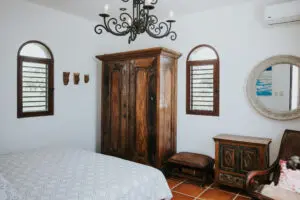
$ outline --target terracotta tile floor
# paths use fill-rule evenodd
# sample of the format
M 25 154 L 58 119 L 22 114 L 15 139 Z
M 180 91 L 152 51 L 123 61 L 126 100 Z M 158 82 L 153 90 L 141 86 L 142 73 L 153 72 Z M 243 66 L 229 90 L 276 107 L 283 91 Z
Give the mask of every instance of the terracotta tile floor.
M 172 191 L 173 195 L 173 199 L 171 200 L 248 200 L 252 199 L 244 195 L 244 193 L 238 190 L 233 189 L 229 188 L 217 187 L 212 184 L 202 187 L 193 182 L 184 179 L 174 178 L 173 177 L 167 179 L 169 186 Z

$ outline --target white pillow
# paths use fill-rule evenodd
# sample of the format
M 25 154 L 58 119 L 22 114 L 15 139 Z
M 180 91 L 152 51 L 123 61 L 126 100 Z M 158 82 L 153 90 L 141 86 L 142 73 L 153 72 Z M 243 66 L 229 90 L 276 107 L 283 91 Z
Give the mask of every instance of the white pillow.
M 293 192 L 296 192 L 300 194 L 300 170 L 296 170 L 288 169 L 286 163 L 288 162 L 286 161 L 280 160 L 281 171 L 279 180 L 278 187 L 280 187 L 289 190 Z
M 18 195 L 16 191 L 13 187 L 2 175 L 1 173 L 0 176 L 0 200 L 21 200 L 20 196 Z
M 273 183 L 269 185 L 264 185 L 264 186 L 261 192 L 262 195 L 266 196 L 275 200 L 300 200 L 300 195 L 298 193 L 290 191 L 280 187 L 274 185 L 274 183 Z

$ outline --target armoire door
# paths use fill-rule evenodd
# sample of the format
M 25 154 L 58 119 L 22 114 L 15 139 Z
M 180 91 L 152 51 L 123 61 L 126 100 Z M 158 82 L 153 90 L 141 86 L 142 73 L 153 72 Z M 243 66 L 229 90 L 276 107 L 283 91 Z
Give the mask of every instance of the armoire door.
M 129 149 L 128 148 L 128 108 L 129 86 L 129 62 L 108 62 L 104 63 L 103 76 L 103 85 L 102 98 L 103 102 L 102 107 L 102 135 L 103 133 L 102 142 L 102 153 L 123 158 L 128 158 Z
M 130 110 L 129 125 L 130 123 L 129 131 L 131 136 L 130 139 L 130 145 L 132 156 L 132 160 L 136 162 L 149 165 L 155 165 L 156 141 L 156 96 L 156 63 L 157 61 L 155 57 L 149 58 L 144 58 L 132 60 L 130 66 Z

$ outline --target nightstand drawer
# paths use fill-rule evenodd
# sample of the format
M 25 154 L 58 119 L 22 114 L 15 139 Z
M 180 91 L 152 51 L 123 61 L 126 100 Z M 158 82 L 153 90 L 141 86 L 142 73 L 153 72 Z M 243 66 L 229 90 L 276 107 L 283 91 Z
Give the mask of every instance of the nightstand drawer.
M 233 175 L 224 173 L 220 173 L 218 178 L 220 183 L 224 183 L 223 184 L 231 186 L 240 188 L 244 188 L 245 180 L 245 178 L 238 176 Z

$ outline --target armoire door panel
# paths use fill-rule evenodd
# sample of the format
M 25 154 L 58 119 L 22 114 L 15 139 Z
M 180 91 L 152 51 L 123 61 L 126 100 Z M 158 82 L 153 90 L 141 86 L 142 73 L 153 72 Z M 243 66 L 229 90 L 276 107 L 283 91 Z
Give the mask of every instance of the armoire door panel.
M 133 159 L 138 162 L 145 164 L 151 164 L 153 156 L 152 155 L 153 151 L 149 151 L 149 150 L 155 141 L 153 138 L 153 130 L 154 132 L 153 125 L 149 123 L 154 123 L 153 119 L 149 119 L 154 117 L 149 115 L 149 105 L 154 105 L 150 98 L 156 98 L 151 94 L 154 82 L 156 81 L 149 82 L 153 79 L 154 73 L 154 69 L 153 65 L 155 58 L 146 58 L 144 59 L 139 59 L 132 61 L 131 70 L 132 72 L 130 78 L 130 93 L 131 99 L 130 103 L 132 106 L 132 112 L 131 120 L 130 124 L 132 125 L 132 145 Z M 154 108 L 150 108 L 155 110 L 155 105 Z
M 148 104 L 148 108 L 147 116 L 148 114 L 148 119 L 147 121 L 149 134 L 148 139 L 148 157 L 150 161 L 151 164 L 153 165 L 157 163 L 156 159 L 157 147 L 157 139 L 156 116 L 156 109 L 157 103 L 156 98 L 157 100 L 156 89 L 156 74 L 153 70 L 149 75 L 148 89 L 148 98 L 147 100 Z
M 160 83 L 160 97 L 161 95 L 160 102 L 160 110 L 161 116 L 162 116 L 160 125 L 161 125 L 160 131 L 164 132 L 164 134 L 160 135 L 164 137 L 163 139 L 162 137 L 163 145 L 164 143 L 163 148 L 165 148 L 165 152 L 172 149 L 173 144 L 172 143 L 172 131 L 171 127 L 172 119 L 172 90 L 173 88 L 171 87 L 172 83 L 172 68 L 166 68 L 166 67 L 162 69 L 160 74 L 161 78 Z
M 120 118 L 121 116 L 121 111 L 120 107 L 121 101 L 121 93 L 120 82 L 121 72 L 119 71 L 114 71 L 112 72 L 111 73 L 111 120 L 110 118 L 111 124 L 111 141 L 112 151 L 116 153 L 119 149 L 120 137 L 121 126 L 120 128 L 121 122 Z
M 136 80 L 139 84 L 136 85 L 136 105 L 135 103 L 136 109 L 135 107 L 136 113 L 135 112 L 136 122 L 136 133 L 140 133 L 136 135 L 136 148 L 137 152 L 136 153 L 140 156 L 144 157 L 147 155 L 148 151 L 148 144 L 147 146 L 148 137 L 147 116 L 147 90 L 144 89 L 147 88 L 147 83 L 148 79 L 147 75 L 147 71 L 143 70 L 140 70 L 136 72 Z
M 126 105 L 128 104 L 128 94 L 126 94 L 126 89 L 128 86 L 128 63 L 124 62 L 118 63 L 111 63 L 109 66 L 109 81 L 110 79 L 109 88 L 110 99 L 109 110 L 110 115 L 109 118 L 109 132 L 110 136 L 105 143 L 108 143 L 106 151 L 110 154 L 125 158 L 127 154 L 127 147 L 126 149 L 128 136 L 127 128 L 128 124 L 127 115 L 127 109 Z
M 175 121 L 176 115 L 176 100 L 177 96 L 176 95 L 176 82 L 177 82 L 175 74 L 176 74 L 176 66 L 175 68 L 176 63 L 175 59 L 170 58 L 165 56 L 160 57 L 161 68 L 160 66 L 159 92 L 160 96 L 159 105 L 159 116 L 161 116 L 159 119 L 159 126 L 158 133 L 160 152 L 157 159 L 161 161 L 167 160 L 169 158 L 176 152 L 176 130 L 173 128 L 176 127 L 176 119 Z M 157 166 L 161 166 L 165 163 L 161 162 Z

